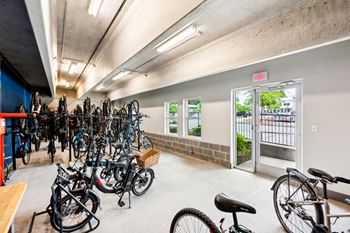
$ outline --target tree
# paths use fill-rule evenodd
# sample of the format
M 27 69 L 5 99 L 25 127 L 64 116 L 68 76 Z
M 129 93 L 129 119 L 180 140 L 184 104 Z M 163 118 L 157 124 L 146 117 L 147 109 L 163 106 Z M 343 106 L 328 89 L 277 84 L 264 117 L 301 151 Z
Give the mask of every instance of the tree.
M 260 96 L 261 104 L 263 106 L 268 108 L 269 109 L 277 109 L 281 108 L 283 103 L 284 103 L 284 99 L 286 96 L 285 92 L 282 90 L 276 90 L 278 91 L 274 91 L 262 92 Z
M 262 92 L 260 95 L 261 106 L 265 107 L 268 109 L 277 109 L 281 108 L 283 103 L 284 103 L 284 99 L 286 96 L 284 90 L 278 90 L 274 91 L 270 91 Z M 252 108 L 252 104 L 253 100 L 252 96 L 252 92 L 250 92 L 242 105 L 237 101 L 236 107 L 238 111 L 250 111 Z

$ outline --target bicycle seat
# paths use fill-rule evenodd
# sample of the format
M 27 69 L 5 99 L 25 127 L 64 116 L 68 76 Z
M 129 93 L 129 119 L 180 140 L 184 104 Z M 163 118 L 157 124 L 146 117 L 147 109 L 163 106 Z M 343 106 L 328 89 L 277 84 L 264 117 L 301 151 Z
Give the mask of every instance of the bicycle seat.
M 216 207 L 221 211 L 226 212 L 234 213 L 239 212 L 249 213 L 252 214 L 256 214 L 256 212 L 255 208 L 249 205 L 235 200 L 229 197 L 228 195 L 222 193 L 217 195 L 216 196 L 214 202 Z
M 331 175 L 324 171 L 317 169 L 313 168 L 309 168 L 308 171 L 308 173 L 314 176 L 325 180 L 331 182 L 329 183 L 333 183 L 334 181 L 334 177 L 331 176 Z

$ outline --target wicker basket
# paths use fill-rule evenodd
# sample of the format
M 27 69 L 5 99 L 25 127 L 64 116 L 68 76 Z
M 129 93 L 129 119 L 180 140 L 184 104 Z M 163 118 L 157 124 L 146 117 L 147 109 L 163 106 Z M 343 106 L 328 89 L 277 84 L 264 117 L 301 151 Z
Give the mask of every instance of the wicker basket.
M 153 166 L 158 163 L 159 163 L 160 155 L 160 151 L 154 148 L 151 148 L 147 150 L 143 153 L 139 155 L 141 156 L 136 157 L 138 165 L 145 168 L 149 168 Z

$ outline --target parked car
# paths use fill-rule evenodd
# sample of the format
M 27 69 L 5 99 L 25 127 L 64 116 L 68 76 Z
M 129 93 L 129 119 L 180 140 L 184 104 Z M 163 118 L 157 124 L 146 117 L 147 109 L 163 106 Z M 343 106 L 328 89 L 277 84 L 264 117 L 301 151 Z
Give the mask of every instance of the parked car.
M 236 116 L 240 116 L 247 117 L 252 115 L 253 114 L 249 111 L 238 111 L 236 114 Z

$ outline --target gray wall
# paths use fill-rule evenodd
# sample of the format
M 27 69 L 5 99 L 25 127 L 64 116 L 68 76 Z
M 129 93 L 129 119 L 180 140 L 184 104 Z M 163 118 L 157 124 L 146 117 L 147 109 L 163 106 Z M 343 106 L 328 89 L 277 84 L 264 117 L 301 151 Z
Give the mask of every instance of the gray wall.
M 144 120 L 143 128 L 148 132 L 160 134 L 164 134 L 164 101 L 171 100 L 178 100 L 179 110 L 182 113 L 182 100 L 189 97 L 202 97 L 202 141 L 230 146 L 231 117 L 230 94 L 231 89 L 258 85 L 251 81 L 252 73 L 263 70 L 269 70 L 269 81 L 260 84 L 296 79 L 303 79 L 302 102 L 302 167 L 305 171 L 308 167 L 316 167 L 327 170 L 331 174 L 350 177 L 349 167 L 350 163 L 350 143 L 348 142 L 350 127 L 350 41 L 346 41 L 268 61 L 215 75 L 157 90 L 134 96 L 119 101 L 127 101 L 131 99 L 138 99 L 144 113 L 151 115 L 151 119 Z M 336 191 L 350 193 L 350 187 L 338 185 Z M 311 132 L 310 125 L 318 125 L 318 133 Z M 179 114 L 179 125 L 182 126 L 182 114 Z M 179 126 L 179 135 L 182 136 L 182 130 Z

